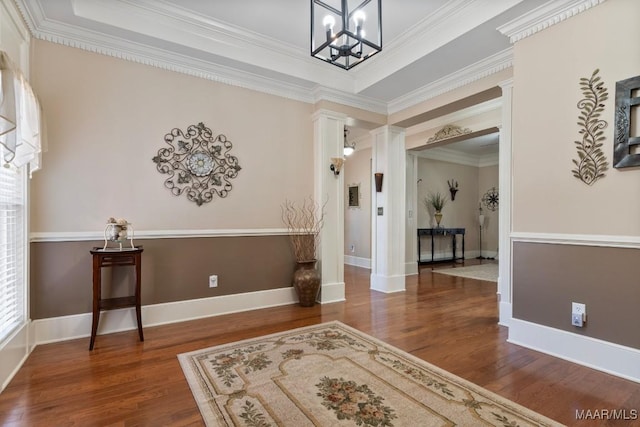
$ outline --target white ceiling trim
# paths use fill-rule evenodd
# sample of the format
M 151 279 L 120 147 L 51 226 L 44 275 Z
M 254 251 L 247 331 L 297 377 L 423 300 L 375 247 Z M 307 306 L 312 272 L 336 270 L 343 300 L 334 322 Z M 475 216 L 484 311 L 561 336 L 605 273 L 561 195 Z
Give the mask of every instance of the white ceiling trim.
M 433 98 L 440 95 L 506 69 L 512 67 L 513 63 L 513 48 L 508 48 L 473 64 L 448 75 L 430 84 L 390 101 L 388 105 L 389 114 L 392 114 Z
M 477 167 L 484 167 L 499 165 L 499 157 L 498 153 L 494 154 L 480 156 L 472 155 L 441 147 L 436 147 L 420 151 L 413 151 L 418 157 L 468 166 Z
M 86 33 L 79 39 L 67 34 L 63 36 L 51 33 L 39 33 L 35 36 L 40 39 L 113 57 L 154 67 L 230 85 L 254 90 L 282 97 L 310 103 L 315 102 L 309 89 L 235 69 L 225 67 L 183 56 L 163 50 L 142 45 L 137 45 L 131 42 L 96 34 L 90 40 Z
M 383 114 L 390 114 L 412 106 L 512 66 L 513 56 L 511 48 L 505 50 L 451 74 L 433 83 L 387 103 L 379 101 L 339 89 L 334 85 L 317 86 L 313 89 L 239 70 L 214 64 L 164 50 L 130 42 L 126 40 L 96 32 L 81 30 L 69 25 L 46 19 L 38 1 L 32 0 L 16 0 L 16 4 L 33 37 L 43 40 L 93 52 L 217 82 L 308 103 L 313 103 L 323 100 L 330 101 Z M 335 73 L 331 68 L 322 67 L 323 73 Z M 150 0 L 143 0 L 146 4 Z
M 318 86 L 313 91 L 313 96 L 314 102 L 324 100 L 333 102 L 382 114 L 386 115 L 388 114 L 387 103 L 359 95 L 354 95 L 333 88 Z
M 442 127 L 449 124 L 456 124 L 461 121 L 470 118 L 493 111 L 502 109 L 502 98 L 497 98 L 445 115 L 444 115 L 408 128 L 406 132 L 406 136 L 414 135 L 434 129 Z M 499 126 L 501 124 L 494 122 L 480 124 L 474 123 L 473 126 L 477 131 Z
M 144 45 L 102 34 L 85 30 L 79 31 L 74 27 L 56 22 L 43 20 L 42 16 L 34 18 L 40 22 L 46 22 L 46 25 L 35 24 L 34 19 L 25 9 L 19 0 L 17 4 L 30 30 L 35 38 L 133 62 L 234 86 L 253 90 L 308 103 L 316 102 L 310 89 L 277 80 L 231 68 L 225 67 Z M 28 10 L 37 10 L 36 7 Z
M 360 92 L 404 67 L 441 47 L 479 25 L 487 21 L 521 2 L 521 0 L 484 1 L 470 0 L 457 0 L 449 2 L 417 25 L 410 29 L 397 39 L 386 45 L 384 57 L 377 55 L 357 67 L 356 92 Z
M 556 24 L 585 11 L 602 3 L 607 0 L 552 0 L 529 12 L 499 27 L 498 31 L 509 37 L 511 44 Z
M 354 76 L 337 68 L 327 68 L 325 64 L 310 56 L 305 50 L 229 24 L 224 22 L 200 16 L 181 8 L 171 6 L 160 1 L 139 0 L 129 1 L 121 0 L 119 7 L 114 7 L 107 2 L 96 0 L 82 0 L 73 2 L 74 12 L 76 16 L 161 40 L 192 48 L 206 53 L 218 55 L 305 80 L 351 92 L 354 93 Z

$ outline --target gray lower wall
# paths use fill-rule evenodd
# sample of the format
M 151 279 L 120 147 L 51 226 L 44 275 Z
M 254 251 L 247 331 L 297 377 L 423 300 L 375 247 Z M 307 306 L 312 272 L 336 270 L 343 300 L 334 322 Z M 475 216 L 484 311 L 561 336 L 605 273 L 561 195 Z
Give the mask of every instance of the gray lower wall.
M 288 236 L 258 236 L 254 237 L 222 237 L 155 239 L 140 240 L 135 243 L 143 246 L 142 261 L 142 304 L 147 305 L 280 288 L 290 286 L 295 264 Z M 30 305 L 32 319 L 38 319 L 92 312 L 92 257 L 88 250 L 95 246 L 103 246 L 103 241 L 79 242 L 31 242 L 30 277 L 31 296 Z M 133 267 L 103 268 L 103 298 L 130 294 L 133 288 Z M 218 288 L 208 288 L 208 277 L 213 274 L 218 275 Z
M 640 323 L 640 250 L 636 249 L 555 244 L 515 242 L 513 256 L 513 317 L 539 324 L 626 346 L 640 349 L 640 334 L 638 330 Z M 582 329 L 571 325 L 571 302 L 586 303 L 587 323 Z

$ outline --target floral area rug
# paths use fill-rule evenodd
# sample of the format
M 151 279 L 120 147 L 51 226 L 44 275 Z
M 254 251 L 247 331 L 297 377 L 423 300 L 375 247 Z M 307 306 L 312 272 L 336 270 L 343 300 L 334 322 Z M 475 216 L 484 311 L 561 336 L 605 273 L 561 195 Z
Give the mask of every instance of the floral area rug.
M 482 264 L 470 266 L 449 268 L 433 270 L 434 273 L 444 274 L 487 281 L 497 282 L 498 278 L 498 263 L 488 263 L 486 264 Z
M 551 426 L 560 425 L 553 421 L 341 323 L 336 321 L 177 355 L 206 425 L 211 426 L 410 426 Z

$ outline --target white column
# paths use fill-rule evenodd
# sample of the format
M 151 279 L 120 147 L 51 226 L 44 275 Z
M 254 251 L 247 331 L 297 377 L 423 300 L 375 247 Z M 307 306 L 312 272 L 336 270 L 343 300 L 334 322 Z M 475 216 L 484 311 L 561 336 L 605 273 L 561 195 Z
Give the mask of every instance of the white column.
M 373 138 L 372 150 L 373 164 L 373 173 L 383 173 L 383 183 L 381 192 L 376 192 L 375 181 L 372 185 L 372 258 L 371 289 L 387 293 L 405 291 L 405 243 L 406 223 L 405 219 L 406 173 L 405 132 L 402 128 L 386 126 L 371 131 Z
M 406 233 L 405 237 L 406 241 L 405 254 L 405 274 L 410 275 L 418 274 L 417 239 L 417 230 L 418 226 L 417 221 L 418 199 L 417 191 L 418 169 L 418 157 L 414 154 L 406 153 L 406 204 L 407 208 L 406 223 Z
M 319 205 L 325 205 L 324 212 L 324 225 L 320 234 L 320 246 L 318 250 L 318 268 L 321 274 L 322 283 L 319 298 L 320 304 L 345 300 L 344 265 L 344 185 L 343 172 L 336 176 L 330 169 L 331 158 L 343 158 L 345 115 L 326 110 L 319 110 L 313 114 L 314 130 L 314 198 Z
M 499 311 L 499 323 L 503 325 L 508 326 L 512 316 L 512 246 L 510 234 L 512 225 L 511 209 L 512 175 L 512 112 L 513 78 L 501 83 L 502 93 L 502 116 L 500 129 L 499 154 L 499 272 L 498 283 Z

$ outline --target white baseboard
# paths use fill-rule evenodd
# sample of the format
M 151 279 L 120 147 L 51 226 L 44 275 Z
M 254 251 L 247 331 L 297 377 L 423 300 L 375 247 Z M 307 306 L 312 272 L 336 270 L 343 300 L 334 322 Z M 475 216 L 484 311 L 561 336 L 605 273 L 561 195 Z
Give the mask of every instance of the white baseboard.
M 580 335 L 517 319 L 511 319 L 509 323 L 509 335 L 508 342 L 519 345 L 623 378 L 636 382 L 640 382 L 640 350 Z
M 371 267 L 371 259 L 369 258 L 365 258 L 353 256 L 345 255 L 344 258 L 344 263 L 348 265 L 370 269 Z
M 0 392 L 6 388 L 6 387 L 24 363 L 33 348 L 29 343 L 30 339 L 29 335 L 30 329 L 30 323 L 26 323 L 10 336 L 0 350 L 0 359 L 3 363 L 0 363 Z
M 498 324 L 502 326 L 509 327 L 512 317 L 512 303 L 499 301 L 499 320 Z M 498 292 L 497 296 L 500 301 L 501 296 Z
M 370 289 L 381 292 L 386 293 L 402 292 L 406 290 L 405 277 L 407 277 L 403 274 L 401 275 L 387 276 L 375 274 L 371 274 L 370 283 Z
M 320 296 L 320 303 L 324 304 L 336 302 L 341 302 L 346 300 L 345 295 L 345 282 L 337 282 L 335 283 L 323 283 L 321 287 Z
M 416 275 L 419 273 L 417 261 L 412 261 L 410 262 L 406 262 L 405 265 L 405 275 Z
M 153 326 L 233 313 L 264 308 L 297 303 L 298 299 L 293 287 L 276 289 L 175 302 L 142 306 L 142 322 L 144 327 Z M 36 320 L 32 322 L 35 336 L 35 344 L 42 344 L 90 336 L 92 317 L 91 313 L 73 315 Z M 98 334 L 103 334 L 136 329 L 137 325 L 134 308 L 126 308 L 101 312 Z

